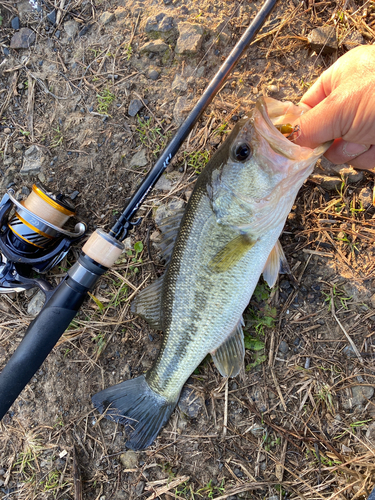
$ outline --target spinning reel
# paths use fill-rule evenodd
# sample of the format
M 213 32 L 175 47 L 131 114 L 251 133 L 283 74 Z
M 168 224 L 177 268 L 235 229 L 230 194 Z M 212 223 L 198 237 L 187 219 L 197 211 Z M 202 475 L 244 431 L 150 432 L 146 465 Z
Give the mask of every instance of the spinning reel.
M 0 202 L 0 293 L 19 292 L 37 286 L 46 292 L 52 288 L 48 282 L 39 278 L 32 277 L 34 271 L 38 273 L 46 273 L 62 260 L 67 253 L 71 245 L 80 239 L 86 233 L 86 225 L 81 222 L 77 223 L 72 233 L 62 228 L 70 218 L 75 215 L 75 210 L 71 201 L 61 194 L 53 193 L 41 184 L 34 184 L 30 194 L 24 202 L 16 200 L 14 189 L 9 189 Z

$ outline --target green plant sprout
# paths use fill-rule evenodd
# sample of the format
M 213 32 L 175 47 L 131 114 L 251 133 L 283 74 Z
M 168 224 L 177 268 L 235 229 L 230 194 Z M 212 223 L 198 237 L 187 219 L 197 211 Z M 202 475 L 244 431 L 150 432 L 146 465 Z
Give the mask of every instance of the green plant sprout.
M 134 250 L 129 249 L 125 252 L 130 258 L 131 256 L 131 261 L 135 264 L 140 264 L 142 263 L 142 259 L 140 256 L 143 250 L 143 244 L 140 240 L 134 244 Z M 135 273 L 138 273 L 139 271 L 138 267 L 132 266 L 128 268 Z
M 192 167 L 197 174 L 200 174 L 203 168 L 204 168 L 208 161 L 210 156 L 209 152 L 205 150 L 206 151 L 197 151 L 193 153 L 184 152 L 184 159 L 186 162 L 188 166 Z
M 102 90 L 102 92 L 96 95 L 98 103 L 98 105 L 97 109 L 100 114 L 103 114 L 108 115 L 108 112 L 110 107 L 114 101 L 115 100 L 115 96 L 108 88 Z
M 156 156 L 165 146 L 168 140 L 169 134 L 164 135 L 161 130 L 160 126 L 154 126 L 152 118 L 143 119 L 137 115 L 138 125 L 136 130 L 139 134 L 139 138 L 142 144 L 152 151 L 153 155 Z M 163 122 L 161 120 L 161 125 Z
M 126 58 L 127 61 L 129 61 L 132 55 L 132 48 L 130 44 L 126 44 L 124 48 L 124 54 Z
M 346 310 L 348 309 L 348 305 L 347 303 L 351 300 L 353 296 L 347 297 L 345 295 L 343 291 L 339 289 L 337 285 L 333 283 L 332 288 L 332 295 L 330 291 L 329 293 L 322 291 L 322 293 L 325 297 L 324 301 L 329 304 L 328 305 L 328 311 L 331 311 L 332 307 L 332 301 L 334 301 L 334 303 L 335 307 L 340 305 Z
M 224 487 L 225 481 L 223 478 L 220 484 L 221 485 L 214 486 L 216 485 L 212 485 L 212 480 L 210 479 L 206 486 L 197 490 L 196 494 L 202 497 L 204 496 L 200 493 L 204 493 L 206 494 L 208 499 L 213 499 L 215 494 L 216 493 L 220 494 L 224 493 L 225 489 Z
M 63 141 L 63 134 L 58 125 L 57 128 L 52 130 L 55 132 L 55 133 L 51 142 L 51 148 L 55 148 L 61 145 Z

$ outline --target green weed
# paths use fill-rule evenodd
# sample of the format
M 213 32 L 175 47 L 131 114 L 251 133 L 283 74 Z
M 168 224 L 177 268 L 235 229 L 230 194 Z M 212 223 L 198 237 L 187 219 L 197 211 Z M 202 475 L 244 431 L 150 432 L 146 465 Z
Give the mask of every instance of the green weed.
M 106 337 L 105 333 L 100 333 L 94 337 L 93 340 L 96 344 L 96 353 L 97 359 L 103 351 L 106 345 Z
M 50 471 L 48 475 L 45 480 L 41 483 L 43 490 L 43 492 L 52 494 L 53 498 L 56 498 L 57 495 L 60 489 L 60 488 L 64 488 L 68 483 L 64 482 L 60 484 L 61 474 L 59 471 L 55 470 L 54 471 Z
M 150 149 L 155 156 L 164 148 L 167 143 L 168 138 L 169 134 L 164 135 L 161 130 L 160 126 L 155 126 L 151 118 L 143 119 L 137 115 L 138 125 L 136 130 L 139 134 L 139 139 L 143 145 Z
M 206 151 L 197 151 L 193 153 L 190 153 L 184 152 L 184 159 L 187 165 L 193 168 L 196 173 L 200 174 L 203 168 L 204 168 L 208 161 L 210 156 L 209 152 L 205 150 Z
M 127 60 L 128 61 L 129 61 L 132 55 L 132 48 L 130 44 L 126 45 L 125 44 L 124 50 L 124 54 Z
M 55 132 L 55 133 L 50 145 L 52 149 L 61 145 L 63 141 L 63 135 L 62 131 L 58 125 L 57 128 L 52 130 Z
M 108 89 L 103 89 L 102 92 L 96 95 L 98 103 L 97 110 L 100 114 L 103 114 L 108 115 L 108 112 L 110 107 L 114 101 L 115 99 L 115 95 Z
M 142 263 L 142 259 L 140 256 L 143 250 L 143 244 L 140 240 L 134 244 L 134 249 L 132 250 L 130 249 L 126 251 L 126 254 L 131 258 L 131 262 L 135 264 L 140 264 Z M 136 273 L 140 272 L 139 271 L 138 267 L 132 265 L 128 268 L 133 272 Z
M 230 131 L 227 130 L 228 124 L 227 122 L 223 122 L 219 127 L 214 130 L 214 134 L 217 135 L 222 134 L 226 134 Z
M 333 304 L 335 307 L 340 307 L 340 306 L 346 310 L 348 309 L 348 303 L 352 298 L 353 296 L 347 297 L 343 290 L 342 290 L 334 283 L 330 292 L 326 292 L 322 291 L 323 296 L 325 297 L 324 301 L 328 304 L 328 311 L 331 311 Z
M 208 499 L 213 499 L 215 494 L 220 494 L 224 493 L 225 489 L 224 487 L 225 481 L 223 478 L 220 484 L 216 486 L 212 484 L 212 480 L 209 480 L 209 481 L 206 486 L 197 490 L 196 494 L 202 497 L 203 497 L 202 492 L 206 495 Z

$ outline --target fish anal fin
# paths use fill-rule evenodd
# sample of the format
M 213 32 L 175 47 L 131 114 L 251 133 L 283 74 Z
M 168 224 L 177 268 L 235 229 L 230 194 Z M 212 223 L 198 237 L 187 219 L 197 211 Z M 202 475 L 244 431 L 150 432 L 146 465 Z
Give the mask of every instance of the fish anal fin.
M 131 304 L 131 312 L 139 316 L 149 323 L 151 327 L 157 330 L 163 330 L 162 321 L 162 288 L 164 275 L 156 280 L 150 285 L 138 293 L 138 294 Z
M 275 284 L 279 273 L 290 274 L 290 269 L 283 250 L 279 240 L 278 240 L 276 244 L 272 250 L 268 258 L 265 266 L 263 270 L 263 277 L 271 289 Z
M 243 367 L 245 351 L 243 331 L 242 330 L 243 320 L 242 317 L 235 329 L 225 341 L 215 352 L 211 353 L 215 365 L 222 376 L 227 377 L 234 377 L 238 375 Z
M 244 233 L 239 235 L 226 244 L 211 260 L 209 263 L 209 267 L 216 272 L 224 272 L 232 268 L 255 244 L 256 240 L 252 239 L 248 234 Z

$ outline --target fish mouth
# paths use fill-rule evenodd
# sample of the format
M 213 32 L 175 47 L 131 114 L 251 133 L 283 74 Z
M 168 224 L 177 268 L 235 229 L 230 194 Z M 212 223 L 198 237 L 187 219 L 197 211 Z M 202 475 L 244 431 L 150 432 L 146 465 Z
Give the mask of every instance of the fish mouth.
M 283 102 L 267 97 L 263 97 L 257 100 L 253 114 L 253 121 L 254 127 L 257 132 L 268 144 L 273 151 L 279 155 L 283 156 L 289 160 L 296 161 L 303 161 L 309 159 L 314 162 L 314 158 L 318 159 L 329 147 L 332 141 L 323 144 L 314 149 L 300 146 L 296 144 L 287 138 L 277 129 L 275 125 L 282 124 L 292 123 L 307 110 L 304 106 L 297 106 L 290 102 Z

